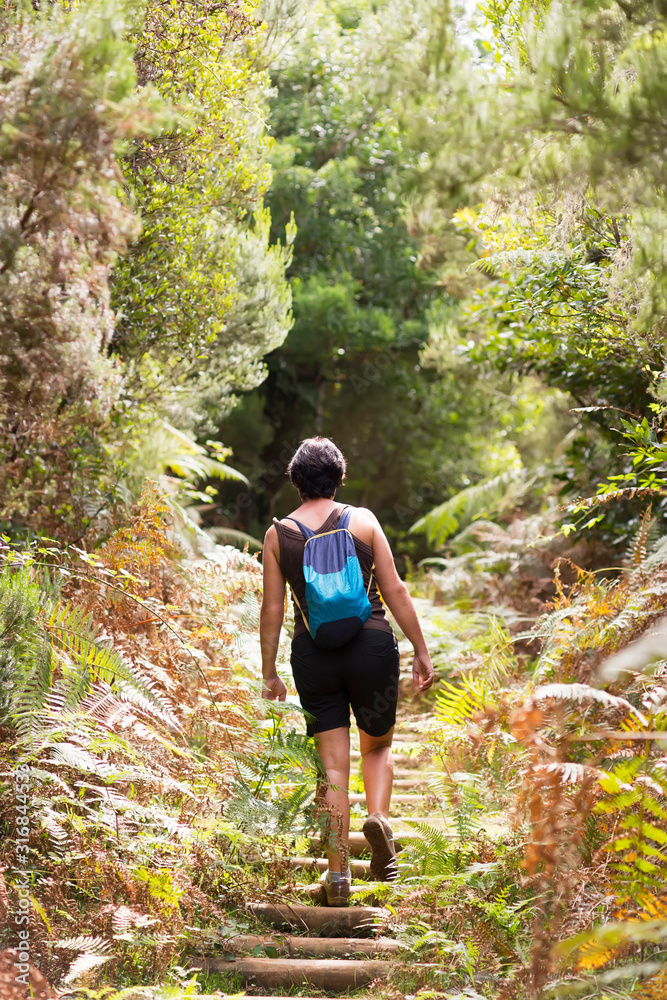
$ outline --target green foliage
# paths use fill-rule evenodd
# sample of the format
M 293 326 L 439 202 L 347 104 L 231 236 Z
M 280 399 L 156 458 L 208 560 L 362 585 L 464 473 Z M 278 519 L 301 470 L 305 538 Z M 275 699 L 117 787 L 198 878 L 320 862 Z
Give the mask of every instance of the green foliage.
M 294 731 L 285 732 L 279 710 L 273 709 L 270 718 L 261 731 L 265 738 L 259 754 L 240 756 L 232 797 L 226 806 L 225 815 L 240 828 L 260 838 L 284 831 L 301 832 L 312 823 L 312 808 L 316 780 L 323 770 L 311 738 Z
M 43 532 L 74 542 L 106 529 L 131 490 L 138 497 L 144 476 L 159 470 L 138 467 L 152 430 L 163 417 L 190 433 L 216 420 L 233 405 L 232 390 L 254 386 L 265 376 L 261 356 L 282 342 L 291 322 L 289 289 L 283 277 L 295 231 L 288 220 L 285 245 L 269 244 L 270 216 L 261 203 L 270 178 L 266 155 L 270 145 L 260 111 L 267 80 L 257 66 L 253 47 L 259 28 L 245 10 L 212 4 L 203 18 L 200 5 L 185 0 L 180 4 L 128 8 L 110 3 L 5 11 L 2 21 L 2 122 L 0 198 L 5 206 L 0 241 L 0 392 L 3 433 L 0 438 L 1 492 L 0 518 L 10 532 Z M 221 467 L 200 451 L 200 462 L 187 462 L 187 478 L 215 476 Z
M 296 14 L 284 27 L 271 7 L 265 15 L 275 36 L 267 56 L 274 89 L 269 119 L 276 142 L 271 155 L 274 174 L 269 199 L 276 236 L 293 213 L 298 227 L 291 276 L 295 324 L 283 346 L 268 357 L 268 381 L 222 424 L 221 438 L 232 445 L 240 467 L 254 482 L 252 505 L 227 509 L 231 525 L 257 534 L 268 515 L 288 512 L 291 502 L 282 474 L 286 453 L 308 433 L 333 435 L 349 459 L 346 499 L 371 506 L 394 533 L 404 532 L 421 512 L 462 487 L 500 472 L 517 456 L 510 439 L 516 410 L 489 382 L 480 387 L 471 368 L 452 367 L 436 373 L 420 355 L 432 330 L 440 327 L 455 304 L 449 287 L 420 263 L 420 245 L 397 194 L 395 180 L 406 168 L 403 138 L 384 95 L 372 94 L 366 67 L 385 28 L 382 16 L 368 5 L 352 23 L 336 7 L 323 2 Z M 505 432 L 492 430 L 506 417 L 512 427 Z M 265 471 L 280 466 L 279 474 Z
M 124 177 L 143 224 L 141 236 L 116 266 L 113 277 L 113 304 L 119 316 L 113 347 L 126 363 L 133 397 L 149 400 L 181 425 L 194 427 L 229 410 L 231 391 L 254 386 L 264 378 L 261 356 L 281 344 L 291 323 L 289 290 L 283 278 L 295 232 L 287 219 L 286 244 L 269 246 L 270 218 L 261 201 L 270 179 L 267 155 L 271 145 L 264 126 L 262 106 L 267 82 L 254 57 L 259 25 L 250 15 L 250 7 L 207 4 L 205 10 L 188 0 L 171 3 L 168 16 L 163 5 L 148 3 L 142 20 L 132 35 L 140 83 L 149 82 L 181 112 L 177 128 L 132 145 L 123 162 Z
M 409 191 L 416 230 L 424 234 L 425 252 L 451 284 L 453 270 L 463 304 L 453 322 L 460 359 L 523 377 L 529 372 L 570 395 L 579 426 L 568 442 L 565 464 L 557 471 L 566 501 L 591 496 L 608 476 L 622 488 L 632 479 L 633 465 L 618 447 L 619 412 L 637 426 L 646 418 L 658 439 L 663 429 L 661 380 L 664 367 L 664 298 L 666 293 L 664 247 L 664 131 L 661 118 L 664 11 L 651 5 L 522 3 L 482 5 L 487 30 L 457 20 L 448 3 L 426 0 L 397 25 L 391 21 L 377 60 L 386 66 L 375 89 L 397 94 L 395 106 L 412 172 L 404 177 L 403 189 Z M 642 514 L 641 495 L 629 488 L 604 510 L 578 520 L 589 528 L 602 522 L 605 541 L 621 548 L 636 529 Z M 464 247 L 473 272 L 453 263 Z
M 68 15 L 59 5 L 36 17 L 3 15 L 3 109 L 0 157 L 2 168 L 3 229 L 1 241 L 3 397 L 9 405 L 49 418 L 56 406 L 95 401 L 102 410 L 113 396 L 117 372 L 100 354 L 113 337 L 113 316 L 109 308 L 108 275 L 115 255 L 137 231 L 137 222 L 122 202 L 115 156 L 125 136 L 158 127 L 148 93 L 137 94 L 131 47 L 123 38 L 127 26 L 121 12 L 109 3 L 101 7 L 81 6 Z
M 490 361 L 503 370 L 523 373 L 533 371 L 575 398 L 579 407 L 598 406 L 591 414 L 603 420 L 605 406 L 641 411 L 647 407 L 651 373 L 659 359 L 659 343 L 639 336 L 629 325 L 628 307 L 612 284 L 628 242 L 627 220 L 606 216 L 582 200 L 570 207 L 570 217 L 563 220 L 564 204 L 524 206 L 491 218 L 488 212 L 458 212 L 454 219 L 460 232 L 474 239 L 479 256 L 474 265 L 491 279 L 474 294 L 464 308 L 463 334 L 473 334 L 479 342 L 468 350 L 472 360 Z
M 545 191 L 549 184 L 565 184 L 575 197 L 594 187 L 602 209 L 616 216 L 630 213 L 637 274 L 649 280 L 640 290 L 642 324 L 659 315 L 664 264 L 661 243 L 664 179 L 662 112 L 665 49 L 663 10 L 651 4 L 635 4 L 632 10 L 616 3 L 491 5 L 484 9 L 496 37 L 473 52 L 463 33 L 458 34 L 448 4 L 428 0 L 385 39 L 386 49 L 403 40 L 393 59 L 400 67 L 402 95 L 401 108 L 415 150 L 420 156 L 414 182 L 447 211 L 475 202 L 487 178 L 503 193 L 515 193 L 522 186 Z M 494 56 L 502 65 L 493 71 Z
M 500 514 L 514 507 L 533 483 L 526 481 L 523 471 L 520 467 L 511 469 L 491 479 L 466 488 L 435 508 L 412 525 L 411 532 L 425 532 L 431 545 L 439 549 L 448 537 L 457 533 L 459 529 L 478 519 Z
M 597 812 L 613 818 L 614 834 L 606 846 L 610 856 L 610 866 L 616 873 L 614 884 L 619 904 L 642 902 L 649 903 L 652 896 L 661 896 L 667 867 L 667 808 L 665 808 L 666 778 L 664 771 L 664 761 L 652 760 L 647 753 L 616 765 L 612 772 L 602 777 L 600 783 L 605 795 L 596 806 Z
M 138 221 L 124 202 L 116 156 L 130 136 L 148 136 L 171 121 L 150 87 L 138 92 L 131 47 L 126 39 L 127 19 L 121 5 L 105 3 L 79 5 L 68 10 L 56 3 L 43 11 L 5 11 L 2 16 L 0 60 L 3 66 L 0 141 L 0 403 L 0 519 L 78 538 L 90 513 L 86 508 L 108 489 L 114 478 L 105 467 L 108 417 L 120 389 L 120 370 L 106 354 L 114 333 L 114 316 L 110 305 L 109 276 L 115 260 L 138 230 Z
M 644 510 L 641 522 L 642 528 L 650 526 L 653 522 L 654 511 L 663 520 L 666 507 L 663 472 L 665 452 L 660 430 L 663 422 L 663 413 L 660 407 L 659 415 L 650 424 L 645 416 L 641 421 L 620 419 L 619 435 L 627 449 L 624 453 L 626 471 L 607 475 L 604 481 L 599 484 L 593 496 L 577 498 L 568 505 L 567 509 L 573 516 L 580 515 L 578 521 L 589 518 L 592 510 L 598 514 L 590 523 L 603 518 L 606 504 L 628 501 L 651 502 Z M 632 527 L 636 527 L 637 515 L 632 520 Z M 574 525 L 564 525 L 563 531 L 570 527 L 573 531 Z M 647 542 L 645 537 L 640 544 L 640 549 Z
M 38 692 L 47 688 L 50 681 L 52 668 L 49 644 L 39 621 L 44 602 L 44 591 L 28 571 L 19 571 L 3 566 L 0 587 L 2 595 L 0 602 L 0 719 L 6 719 L 22 698 L 25 685 L 29 679 L 34 679 Z

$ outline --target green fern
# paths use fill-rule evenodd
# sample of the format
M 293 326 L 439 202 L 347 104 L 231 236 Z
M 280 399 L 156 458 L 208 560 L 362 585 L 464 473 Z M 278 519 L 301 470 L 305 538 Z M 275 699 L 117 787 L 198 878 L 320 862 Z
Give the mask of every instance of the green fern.
M 260 552 L 263 548 L 264 542 L 242 531 L 224 527 L 217 526 L 206 529 L 208 534 L 220 545 L 231 545 L 239 549 L 244 549 L 247 545 L 249 552 Z
M 52 663 L 50 643 L 40 623 L 44 604 L 57 595 L 56 589 L 49 585 L 48 590 L 35 578 L 35 574 L 27 568 L 4 565 L 0 570 L 0 723 L 6 723 L 18 704 L 24 699 L 33 705 L 40 705 L 51 685 L 52 675 Z
M 64 978 L 64 983 L 72 983 L 89 971 L 109 961 L 111 957 L 109 953 L 110 943 L 104 938 L 81 936 L 80 937 L 55 941 L 54 947 L 65 950 L 79 952 L 72 962 Z
M 241 753 L 237 755 L 237 775 L 233 785 L 232 796 L 225 806 L 225 815 L 241 828 L 252 834 L 270 833 L 275 834 L 288 831 L 301 832 L 307 828 L 312 819 L 310 807 L 313 802 L 317 782 L 324 773 L 322 765 L 311 738 L 302 733 L 283 730 L 284 718 L 282 706 L 272 706 L 265 730 L 266 740 L 263 752 L 248 755 Z
M 410 826 L 416 831 L 418 837 L 409 841 L 400 858 L 400 864 L 407 872 L 413 868 L 423 876 L 439 879 L 451 878 L 460 868 L 459 854 L 454 847 L 452 834 L 423 822 L 408 821 Z
M 248 485 L 248 480 L 243 474 L 229 466 L 217 456 L 218 442 L 209 442 L 209 447 L 201 446 L 188 434 L 174 427 L 165 420 L 159 420 L 150 433 L 144 436 L 140 443 L 140 448 L 128 468 L 127 479 L 133 493 L 138 493 L 145 479 L 157 480 L 167 473 L 180 477 L 187 483 L 193 483 L 200 479 L 213 478 L 236 481 Z M 222 458 L 226 457 L 223 450 Z
M 498 514 L 513 507 L 525 494 L 534 481 L 527 479 L 522 469 L 510 468 L 504 473 L 478 484 L 468 487 L 430 511 L 411 526 L 410 533 L 425 532 L 429 543 L 437 548 L 443 545 L 447 538 L 454 534 L 463 526 L 476 519 Z
M 614 836 L 607 842 L 606 849 L 610 855 L 610 867 L 617 873 L 613 883 L 620 902 L 640 903 L 647 890 L 662 895 L 667 877 L 667 774 L 660 761 L 644 756 L 635 756 L 617 764 L 600 778 L 600 784 L 606 796 L 595 806 L 598 813 L 614 818 Z
M 453 729 L 462 729 L 477 715 L 489 709 L 497 708 L 497 690 L 492 687 L 484 676 L 480 677 L 476 675 L 464 675 L 456 685 L 445 681 L 441 683 L 436 694 L 435 713 L 439 721 Z

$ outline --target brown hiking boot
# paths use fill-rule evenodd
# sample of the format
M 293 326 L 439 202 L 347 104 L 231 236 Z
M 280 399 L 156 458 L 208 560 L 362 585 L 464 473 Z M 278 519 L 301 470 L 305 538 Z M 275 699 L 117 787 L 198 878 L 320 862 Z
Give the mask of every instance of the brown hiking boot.
M 370 875 L 374 881 L 393 881 L 397 876 L 396 852 L 393 833 L 387 820 L 377 812 L 369 816 L 363 826 L 363 833 L 371 847 Z
M 330 906 L 345 907 L 349 906 L 349 902 L 351 882 L 351 871 L 349 866 L 347 872 L 340 878 L 331 878 L 332 873 L 327 870 L 322 876 L 320 880 L 320 884 L 324 890 L 326 895 L 326 905 Z

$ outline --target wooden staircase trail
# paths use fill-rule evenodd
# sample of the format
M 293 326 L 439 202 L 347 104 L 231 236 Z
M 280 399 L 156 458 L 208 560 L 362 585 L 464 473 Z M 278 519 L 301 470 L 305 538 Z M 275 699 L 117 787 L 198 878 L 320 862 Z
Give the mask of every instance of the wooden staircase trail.
M 247 910 L 261 923 L 268 925 L 266 933 L 240 935 L 225 940 L 226 956 L 199 956 L 190 964 L 207 974 L 222 972 L 239 976 L 251 992 L 244 994 L 276 1000 L 274 991 L 307 986 L 311 995 L 300 1000 L 313 1000 L 319 991 L 326 991 L 327 996 L 348 995 L 378 980 L 390 981 L 402 963 L 400 942 L 383 934 L 390 912 L 380 907 L 360 904 L 354 898 L 369 877 L 369 845 L 360 829 L 366 816 L 364 793 L 350 794 L 352 817 L 350 841 L 350 862 L 353 877 L 350 907 L 341 908 L 318 905 L 317 883 L 304 888 L 304 899 L 311 902 L 278 905 L 250 904 Z M 432 825 L 444 825 L 433 813 L 433 795 L 428 782 L 437 776 L 430 761 L 422 755 L 415 757 L 420 732 L 428 723 L 428 718 L 397 721 L 394 749 L 395 780 L 390 820 L 399 845 L 417 834 L 405 819 L 421 820 Z M 319 837 L 311 838 L 311 856 L 295 856 L 290 859 L 293 869 L 316 875 L 326 870 L 327 864 Z M 360 759 L 358 750 L 352 750 L 352 771 L 354 775 Z M 222 1000 L 223 995 L 219 993 L 199 1000 Z

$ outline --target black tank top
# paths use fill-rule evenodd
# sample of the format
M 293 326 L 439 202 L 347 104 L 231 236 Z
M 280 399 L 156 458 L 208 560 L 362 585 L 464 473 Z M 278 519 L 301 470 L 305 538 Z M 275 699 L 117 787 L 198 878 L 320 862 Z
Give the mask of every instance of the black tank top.
M 296 524 L 288 526 L 274 518 L 273 522 L 278 536 L 281 570 L 293 592 L 294 616 L 294 638 L 308 630 L 298 605 L 305 606 L 305 582 L 302 566 L 305 538 Z M 373 629 L 392 632 L 391 626 L 388 620 L 376 586 L 374 575 L 371 581 L 371 572 L 373 564 L 373 554 L 371 546 L 352 534 L 366 589 L 372 581 L 367 595 L 371 604 L 371 614 L 363 626 L 364 629 Z M 335 508 L 320 527 L 318 533 L 334 529 L 345 508 Z M 298 602 L 294 601 L 295 594 Z

